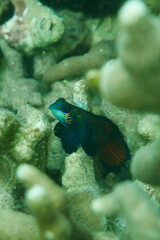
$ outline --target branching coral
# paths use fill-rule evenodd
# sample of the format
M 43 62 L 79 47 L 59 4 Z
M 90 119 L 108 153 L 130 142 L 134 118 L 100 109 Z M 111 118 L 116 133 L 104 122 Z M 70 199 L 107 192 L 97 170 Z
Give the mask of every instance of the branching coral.
M 91 48 L 89 52 L 81 56 L 77 56 L 68 58 L 58 63 L 51 68 L 47 71 L 46 72 L 43 77 L 46 82 L 55 82 L 53 81 L 69 78 L 73 78 L 78 77 L 82 75 L 92 68 L 97 68 L 99 67 L 115 55 L 114 49 L 112 41 L 103 41 L 96 44 L 96 45 Z
M 93 212 L 90 207 L 92 200 L 100 196 L 100 190 L 95 180 L 93 167 L 92 163 L 91 158 L 86 155 L 82 150 L 78 150 L 77 153 L 73 153 L 73 154 L 66 158 L 66 165 L 65 172 L 62 179 L 63 184 L 67 190 L 67 195 L 70 212 L 71 217 L 76 224 L 81 224 L 84 228 L 88 228 L 94 231 L 103 231 L 107 228 L 106 222 L 107 224 L 105 217 L 102 215 L 98 215 Z
M 104 67 L 102 71 L 101 88 L 103 96 L 111 100 L 115 104 L 133 109 L 140 109 L 159 112 L 159 78 L 160 74 L 159 67 L 159 61 L 160 53 L 159 49 L 160 35 L 159 19 L 149 14 L 147 8 L 142 1 L 134 0 L 132 1 L 128 1 L 122 8 L 119 13 L 119 26 L 120 30 L 117 41 L 117 46 L 119 58 Z
M 81 239 L 82 237 L 87 240 L 92 239 L 91 233 L 88 232 L 80 226 L 76 226 L 72 221 L 68 211 L 68 204 L 66 192 L 63 190 L 56 184 L 51 180 L 44 174 L 39 171 L 39 170 L 32 166 L 27 165 L 23 165 L 18 168 L 17 175 L 18 177 L 29 189 L 26 194 L 26 200 L 29 207 L 35 216 L 40 226 L 42 239 L 52 239 L 56 240 L 61 239 L 65 240 L 68 239 Z M 83 234 L 86 233 L 86 235 Z
M 12 0 L 15 8 L 15 15 L 3 25 L 1 26 L 0 31 L 1 34 L 8 42 L 10 44 L 19 50 L 29 55 L 33 54 L 38 48 L 42 48 L 47 46 L 58 41 L 62 35 L 64 31 L 64 26 L 61 18 L 56 15 L 53 11 L 47 7 L 43 6 L 41 3 L 34 0 Z
M 154 142 L 149 145 L 143 147 L 138 150 L 135 155 L 132 161 L 131 169 L 133 176 L 134 177 L 146 183 L 156 185 L 160 185 L 160 178 L 159 174 L 160 170 L 160 140 L 155 140 Z
M 154 240 L 158 240 L 160 235 L 160 222 L 158 210 L 153 203 L 149 200 L 147 196 L 139 187 L 134 184 L 130 182 L 124 182 L 126 183 L 119 184 L 112 193 L 102 197 L 101 199 L 98 199 L 93 202 L 93 209 L 97 212 L 101 212 L 107 214 L 105 215 L 117 214 L 121 215 L 125 217 L 127 222 L 127 239 L 135 240 L 139 239 Z

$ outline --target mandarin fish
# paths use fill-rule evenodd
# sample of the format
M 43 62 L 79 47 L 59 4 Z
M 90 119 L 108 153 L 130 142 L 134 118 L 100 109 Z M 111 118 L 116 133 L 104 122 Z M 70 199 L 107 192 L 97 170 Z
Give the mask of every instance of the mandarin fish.
M 59 98 L 52 104 L 49 107 L 52 113 L 59 121 L 55 126 L 54 131 L 55 135 L 61 139 L 62 146 L 66 153 L 70 154 L 77 151 L 77 149 L 81 146 L 87 155 L 92 156 L 97 156 L 100 161 L 105 168 L 112 171 L 118 169 L 130 156 L 130 152 L 128 147 L 124 140 L 123 136 L 120 131 L 116 124 L 109 119 L 105 117 L 97 115 L 66 102 L 64 98 Z

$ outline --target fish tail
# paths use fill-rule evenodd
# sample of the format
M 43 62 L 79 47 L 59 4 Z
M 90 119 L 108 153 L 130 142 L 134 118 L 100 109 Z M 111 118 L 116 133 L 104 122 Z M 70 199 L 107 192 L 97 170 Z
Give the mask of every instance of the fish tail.
M 114 138 L 107 142 L 99 149 L 98 155 L 101 162 L 103 166 L 109 170 L 115 170 L 122 166 L 127 159 L 130 159 L 130 152 L 128 147 L 124 141 L 122 136 L 116 138 Z

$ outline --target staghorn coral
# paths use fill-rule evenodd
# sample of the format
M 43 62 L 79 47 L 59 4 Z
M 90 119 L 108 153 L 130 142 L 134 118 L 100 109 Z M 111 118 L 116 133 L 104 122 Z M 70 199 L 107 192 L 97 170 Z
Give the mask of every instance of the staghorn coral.
M 13 17 L 1 26 L 0 30 L 0 34 L 4 37 L 9 44 L 19 50 L 29 55 L 30 55 L 37 51 L 37 49 L 43 48 L 49 45 L 58 41 L 61 37 L 64 31 L 64 27 L 62 19 L 55 14 L 54 11 L 49 8 L 44 6 L 39 2 L 35 0 L 13 0 L 13 4 L 15 8 L 15 13 Z
M 102 70 L 101 85 L 101 90 L 104 97 L 111 100 L 111 102 L 119 106 L 127 107 L 131 109 L 144 110 L 159 112 L 159 106 L 158 102 L 159 98 L 159 78 L 160 74 L 159 69 L 159 58 L 160 54 L 159 47 L 160 32 L 159 23 L 159 19 L 148 13 L 148 9 L 143 2 L 136 0 L 128 1 L 121 9 L 119 13 L 119 26 L 120 30 L 117 41 L 117 49 L 119 58 L 106 65 Z
M 60 80 L 68 78 L 73 78 L 81 76 L 91 68 L 97 68 L 104 64 L 107 60 L 111 58 L 115 55 L 114 51 L 113 42 L 111 41 L 101 41 L 91 48 L 89 52 L 81 56 L 76 56 L 65 59 L 55 65 L 47 71 L 46 72 L 43 77 L 44 81 L 51 83 Z
M 41 230 L 41 235 L 42 239 L 64 239 L 62 240 L 69 239 L 81 239 L 82 236 L 85 239 L 92 239 L 91 234 L 86 232 L 84 229 L 80 227 L 73 226 L 71 219 L 68 214 L 68 205 L 66 199 L 66 192 L 51 180 L 44 174 L 34 167 L 26 164 L 22 165 L 18 168 L 17 174 L 18 178 L 25 184 L 28 189 L 26 196 L 26 200 L 29 207 L 35 216 L 37 220 Z M 87 235 L 84 235 L 85 231 Z
M 107 215 L 113 215 L 117 214 L 125 217 L 127 222 L 127 231 L 126 235 L 122 236 L 121 239 L 128 239 L 135 240 L 139 239 L 154 240 L 158 240 L 160 235 L 160 222 L 158 210 L 155 206 L 149 199 L 147 195 L 143 192 L 141 188 L 130 182 L 127 182 L 117 185 L 113 192 L 101 198 L 94 201 L 92 207 L 96 212 L 100 213 L 104 213 Z

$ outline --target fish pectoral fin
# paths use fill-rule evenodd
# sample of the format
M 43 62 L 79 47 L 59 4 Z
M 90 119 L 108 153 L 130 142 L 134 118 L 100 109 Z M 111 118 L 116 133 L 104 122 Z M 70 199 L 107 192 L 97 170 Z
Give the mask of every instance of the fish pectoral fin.
M 79 146 L 78 136 L 77 136 L 76 132 L 72 129 L 68 127 L 66 127 L 65 130 L 64 130 L 61 138 L 62 146 L 65 152 L 70 154 L 77 151 L 77 150 Z
M 62 135 L 64 130 L 65 130 L 65 126 L 61 123 L 59 122 L 55 125 L 54 129 L 54 133 L 57 137 L 61 138 Z
M 89 141 L 85 141 L 87 140 L 83 141 L 83 143 L 81 143 L 81 145 L 83 149 L 87 155 L 92 156 L 96 155 L 97 151 L 97 147 L 95 142 L 91 140 Z

